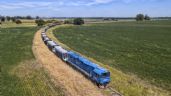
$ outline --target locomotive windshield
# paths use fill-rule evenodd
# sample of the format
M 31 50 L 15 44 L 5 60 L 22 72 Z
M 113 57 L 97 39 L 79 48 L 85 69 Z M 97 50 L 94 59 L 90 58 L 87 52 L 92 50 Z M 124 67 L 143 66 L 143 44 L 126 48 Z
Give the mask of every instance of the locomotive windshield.
M 110 76 L 110 72 L 105 72 L 107 73 L 104 73 L 100 76 L 103 77 L 109 77 Z

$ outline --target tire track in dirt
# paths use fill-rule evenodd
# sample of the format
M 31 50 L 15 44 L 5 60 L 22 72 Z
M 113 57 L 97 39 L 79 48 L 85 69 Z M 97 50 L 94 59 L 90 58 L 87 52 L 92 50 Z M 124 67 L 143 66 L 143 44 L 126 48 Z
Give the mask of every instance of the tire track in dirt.
M 33 52 L 38 62 L 43 65 L 43 66 L 49 73 L 49 74 L 54 80 L 53 79 L 54 84 L 59 84 L 64 88 L 66 92 L 65 92 L 67 96 L 104 96 L 97 87 L 92 82 L 87 79 L 80 73 L 75 70 L 65 63 L 59 58 L 50 51 L 44 43 L 41 38 L 41 30 L 39 30 L 35 35 L 33 42 L 33 46 L 32 47 Z

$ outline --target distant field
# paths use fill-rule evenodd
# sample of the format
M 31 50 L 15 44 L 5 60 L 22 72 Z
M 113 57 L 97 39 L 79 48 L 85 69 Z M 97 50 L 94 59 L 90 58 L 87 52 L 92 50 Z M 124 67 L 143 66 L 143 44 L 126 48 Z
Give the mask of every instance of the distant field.
M 62 89 L 59 87 L 54 86 L 49 78 L 50 78 L 46 72 L 43 69 L 36 61 L 32 52 L 32 40 L 34 36 L 34 33 L 39 29 L 36 27 L 14 27 L 10 28 L 8 27 L 10 26 L 5 26 L 9 28 L 1 28 L 0 29 L 0 64 L 1 72 L 0 74 L 1 78 L 1 82 L 0 91 L 1 89 L 0 95 L 3 96 L 62 96 L 64 95 Z
M 11 22 L 3 22 L 0 26 L 0 28 L 15 27 L 28 27 L 28 26 L 32 27 L 36 26 L 36 24 L 34 20 L 21 20 L 22 22 L 22 24 L 17 24 L 10 21 Z
M 99 24 L 95 24 L 80 26 L 75 26 L 61 27 L 55 30 L 54 33 L 59 40 L 73 49 L 85 55 L 93 58 L 97 60 L 114 68 L 121 70 L 126 73 L 133 73 L 137 75 L 141 78 L 147 80 L 156 85 L 164 89 L 171 91 L 171 35 L 171 21 L 159 21 L 139 22 L 135 22 L 121 22 L 111 23 Z

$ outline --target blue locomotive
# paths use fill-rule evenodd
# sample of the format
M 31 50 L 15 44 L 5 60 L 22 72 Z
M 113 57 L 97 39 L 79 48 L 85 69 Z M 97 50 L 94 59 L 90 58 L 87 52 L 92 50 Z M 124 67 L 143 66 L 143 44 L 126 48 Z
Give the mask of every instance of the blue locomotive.
M 71 51 L 66 50 L 60 46 L 55 42 L 49 38 L 48 38 L 44 32 L 42 32 L 42 38 L 45 43 L 51 51 L 64 61 L 70 64 L 74 67 L 80 71 L 85 75 L 91 79 L 93 81 L 99 86 L 103 86 L 105 87 L 108 83 L 109 85 L 110 79 L 110 72 L 107 70 L 92 62 L 76 53 Z M 46 30 L 49 28 L 44 29 Z
M 75 67 L 80 71 L 90 78 L 92 80 L 97 83 L 98 86 L 106 86 L 110 81 L 110 72 L 107 70 L 101 67 L 85 58 L 75 53 L 76 52 L 69 51 L 67 54 L 68 58 L 67 56 L 67 62 Z

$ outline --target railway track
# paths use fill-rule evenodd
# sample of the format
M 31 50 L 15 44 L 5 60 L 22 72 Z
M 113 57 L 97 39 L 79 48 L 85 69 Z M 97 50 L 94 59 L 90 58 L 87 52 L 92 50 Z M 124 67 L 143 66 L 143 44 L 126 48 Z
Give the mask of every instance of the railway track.
M 113 87 L 108 86 L 107 89 L 110 90 L 111 94 L 111 96 L 123 96 L 123 95 L 119 93 L 119 92 L 112 88 Z

